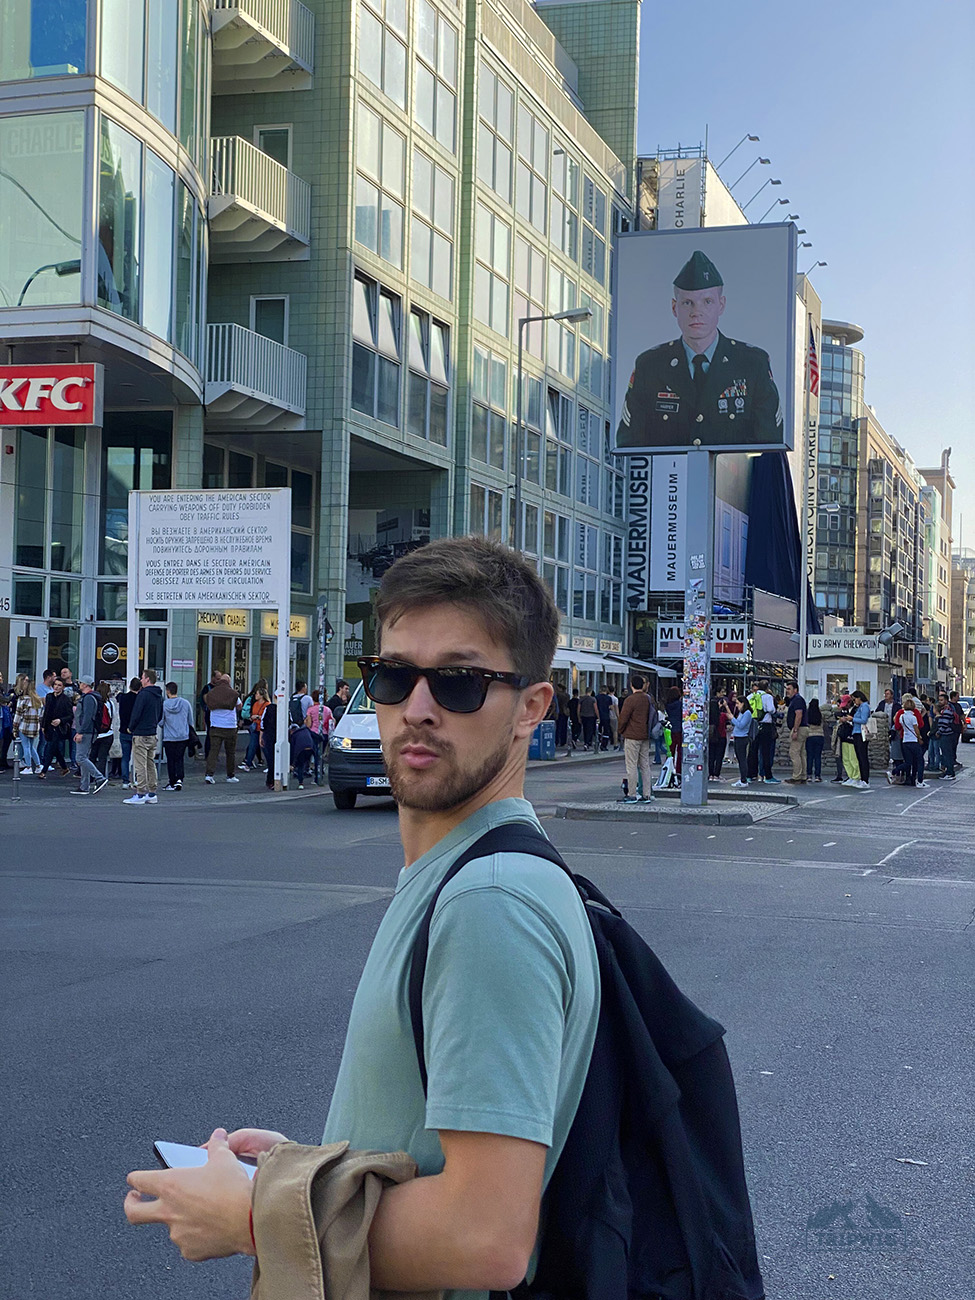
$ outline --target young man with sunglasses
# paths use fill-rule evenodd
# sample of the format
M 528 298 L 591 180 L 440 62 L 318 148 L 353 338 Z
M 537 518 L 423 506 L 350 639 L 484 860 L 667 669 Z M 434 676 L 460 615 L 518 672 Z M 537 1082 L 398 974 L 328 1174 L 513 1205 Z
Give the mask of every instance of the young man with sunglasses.
M 377 605 L 381 652 L 360 662 L 365 690 L 375 703 L 386 762 L 399 812 L 405 863 L 359 982 L 323 1141 L 348 1140 L 353 1148 L 409 1151 L 421 1176 L 384 1192 L 368 1234 L 372 1288 L 399 1291 L 443 1290 L 455 1294 L 510 1290 L 526 1275 L 538 1230 L 541 1198 L 578 1106 L 594 1041 L 599 997 L 596 952 L 580 897 L 568 876 L 552 864 L 525 854 L 502 852 L 468 862 L 441 892 L 432 920 L 422 997 L 427 1089 L 421 1083 L 406 991 L 414 943 L 427 907 L 452 863 L 489 830 L 510 822 L 541 828 L 523 792 L 529 740 L 553 698 L 549 672 L 558 634 L 558 612 L 534 568 L 505 546 L 478 537 L 437 541 L 401 559 L 385 574 Z M 285 1138 L 277 1132 L 248 1129 L 212 1135 L 205 1168 L 132 1174 L 125 1209 L 131 1223 L 164 1222 L 187 1259 L 254 1252 L 248 1224 L 252 1185 L 232 1157 L 268 1150 Z

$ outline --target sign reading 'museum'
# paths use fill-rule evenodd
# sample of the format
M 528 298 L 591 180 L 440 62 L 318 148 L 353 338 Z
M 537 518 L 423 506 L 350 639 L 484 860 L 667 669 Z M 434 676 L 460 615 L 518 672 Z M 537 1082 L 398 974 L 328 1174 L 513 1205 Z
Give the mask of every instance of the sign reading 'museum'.
M 130 494 L 130 518 L 135 517 L 129 543 L 136 546 L 135 605 L 143 607 L 186 607 L 277 608 L 288 599 L 290 591 L 290 493 L 288 489 L 259 490 L 163 491 Z

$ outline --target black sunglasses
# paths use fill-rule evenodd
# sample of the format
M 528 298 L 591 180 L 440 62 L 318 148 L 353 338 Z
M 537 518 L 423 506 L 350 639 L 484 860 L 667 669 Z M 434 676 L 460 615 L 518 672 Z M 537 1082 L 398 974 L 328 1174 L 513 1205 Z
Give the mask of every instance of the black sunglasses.
M 465 666 L 455 666 L 423 668 L 405 662 L 373 656 L 357 660 L 367 696 L 377 704 L 391 705 L 401 703 L 411 695 L 421 677 L 427 678 L 434 700 L 447 711 L 455 713 L 473 713 L 482 708 L 491 682 L 501 682 L 522 691 L 532 683 L 529 676 Z

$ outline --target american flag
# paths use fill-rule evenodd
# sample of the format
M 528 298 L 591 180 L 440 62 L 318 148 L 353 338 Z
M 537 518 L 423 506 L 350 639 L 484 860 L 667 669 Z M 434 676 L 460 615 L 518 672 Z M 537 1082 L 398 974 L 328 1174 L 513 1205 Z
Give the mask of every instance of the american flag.
M 807 360 L 808 372 L 808 385 L 811 395 L 819 396 L 819 387 L 820 373 L 813 327 L 810 322 L 809 331 L 809 340 Z

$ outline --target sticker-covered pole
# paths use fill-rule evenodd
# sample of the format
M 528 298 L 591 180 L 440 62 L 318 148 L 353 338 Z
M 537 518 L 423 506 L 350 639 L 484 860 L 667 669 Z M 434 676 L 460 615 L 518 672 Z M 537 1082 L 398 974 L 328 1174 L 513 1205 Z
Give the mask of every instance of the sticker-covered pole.
M 696 447 L 687 453 L 685 618 L 681 803 L 692 806 L 703 806 L 707 804 L 708 782 L 707 750 L 710 685 L 711 620 L 713 597 L 714 503 L 715 494 L 714 453 Z
M 140 521 L 140 494 L 136 491 L 130 491 L 128 497 L 127 575 L 127 596 L 125 677 L 129 680 L 140 677 L 142 669 L 139 653 L 139 612 L 138 599 L 141 558 L 139 551 Z

